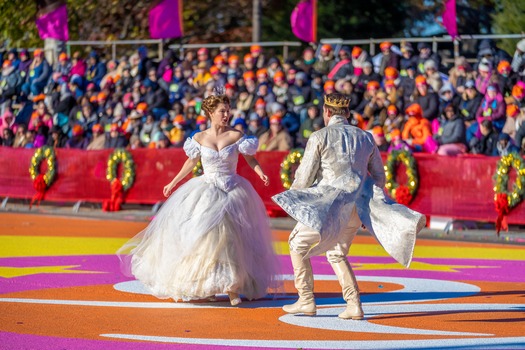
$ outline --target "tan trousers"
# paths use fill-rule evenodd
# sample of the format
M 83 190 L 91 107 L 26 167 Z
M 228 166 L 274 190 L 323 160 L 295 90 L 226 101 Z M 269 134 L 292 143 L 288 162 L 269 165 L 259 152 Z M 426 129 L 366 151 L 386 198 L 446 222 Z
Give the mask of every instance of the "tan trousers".
M 356 208 L 354 206 L 348 225 L 341 233 L 338 242 L 330 249 L 326 253 L 327 260 L 332 264 L 337 264 L 345 259 L 348 253 L 353 240 L 358 230 L 361 226 L 361 222 L 357 214 Z M 290 234 L 289 241 L 290 250 L 295 252 L 304 257 L 313 245 L 319 242 L 321 238 L 320 233 L 298 222 Z

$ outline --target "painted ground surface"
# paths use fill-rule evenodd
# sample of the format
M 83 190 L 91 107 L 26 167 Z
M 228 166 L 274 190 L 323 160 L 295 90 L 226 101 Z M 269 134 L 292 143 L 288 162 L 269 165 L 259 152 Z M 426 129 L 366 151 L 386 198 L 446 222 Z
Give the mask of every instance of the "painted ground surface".
M 349 258 L 360 284 L 365 315 L 365 321 L 338 320 L 337 315 L 344 307 L 339 285 L 329 265 L 322 256 L 313 258 L 318 315 L 314 317 L 285 315 L 280 307 L 296 298 L 291 280 L 286 282 L 284 292 L 259 301 L 245 302 L 236 308 L 229 306 L 224 296 L 216 302 L 176 303 L 170 300 L 159 300 L 147 294 L 141 285 L 120 274 L 118 260 L 114 253 L 125 241 L 143 228 L 147 223 L 39 216 L 0 213 L 0 349 L 159 349 L 302 348 L 317 349 L 466 348 L 525 348 L 525 252 L 522 246 L 426 240 L 418 240 L 412 267 L 407 270 L 389 258 L 381 247 L 369 236 L 358 236 L 353 244 Z M 275 247 L 281 256 L 284 276 L 290 280 L 292 272 L 286 242 L 288 232 L 274 231 Z

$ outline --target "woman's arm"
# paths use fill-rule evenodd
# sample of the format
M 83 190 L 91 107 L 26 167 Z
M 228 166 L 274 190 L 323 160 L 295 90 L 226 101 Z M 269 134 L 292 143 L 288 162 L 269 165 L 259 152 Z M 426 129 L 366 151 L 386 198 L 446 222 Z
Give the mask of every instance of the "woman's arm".
M 269 179 L 267 175 L 265 175 L 265 174 L 256 158 L 253 156 L 248 155 L 244 154 L 243 156 L 249 165 L 255 172 L 260 178 L 264 183 L 266 187 L 267 186 L 269 185 Z
M 201 157 L 197 157 L 192 159 L 188 158 L 177 175 L 176 175 L 170 183 L 164 187 L 163 192 L 164 196 L 167 197 L 169 196 L 172 190 L 182 179 L 188 175 L 197 164 Z

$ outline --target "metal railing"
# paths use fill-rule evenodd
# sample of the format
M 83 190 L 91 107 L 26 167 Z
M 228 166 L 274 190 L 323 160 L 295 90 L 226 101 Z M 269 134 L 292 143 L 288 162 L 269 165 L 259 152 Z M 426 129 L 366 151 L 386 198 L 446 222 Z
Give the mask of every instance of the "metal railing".
M 435 53 L 438 49 L 438 43 L 454 43 L 454 45 L 458 45 L 462 42 L 467 40 L 498 39 L 520 39 L 525 38 L 525 34 L 478 34 L 474 35 L 461 35 L 454 41 L 451 36 L 434 37 L 400 38 L 375 38 L 351 40 L 335 39 L 321 39 L 321 43 L 326 43 L 340 45 L 368 45 L 370 55 L 375 55 L 377 46 L 382 42 L 388 41 L 394 43 L 400 43 L 406 41 L 412 43 L 427 42 L 432 44 L 432 48 Z
M 233 48 L 238 48 L 249 47 L 256 44 L 262 47 L 282 47 L 282 53 L 285 60 L 289 56 L 289 47 L 299 47 L 303 44 L 299 42 L 279 41 L 281 42 L 265 42 L 224 43 L 183 44 L 172 44 L 167 47 L 171 49 L 179 50 L 182 56 L 184 51 L 188 50 L 197 49 L 204 47 L 209 49 L 226 47 Z M 117 57 L 117 46 L 124 46 L 151 45 L 157 45 L 158 58 L 162 59 L 164 55 L 164 44 L 163 40 L 129 40 L 107 41 L 68 41 L 66 44 L 68 55 L 71 51 L 71 47 L 76 46 L 91 46 L 99 48 L 107 47 L 111 47 L 111 56 L 114 61 Z
M 299 42 L 281 41 L 277 41 L 275 42 L 256 42 L 234 43 L 215 43 L 193 44 L 178 44 L 170 45 L 169 48 L 178 50 L 182 52 L 186 50 L 197 49 L 205 47 L 209 49 L 214 48 L 220 48 L 224 47 L 233 48 L 238 48 L 249 47 L 253 45 L 258 45 L 262 47 L 282 47 L 282 51 L 283 59 L 286 60 L 289 55 L 289 47 L 300 47 L 303 45 Z
M 338 38 L 332 39 L 321 39 L 320 44 L 328 43 L 334 45 L 335 53 L 344 45 L 351 45 L 368 46 L 368 51 L 371 56 L 375 55 L 377 51 L 377 46 L 382 42 L 387 41 L 398 44 L 404 41 L 412 43 L 426 42 L 431 43 L 433 51 L 437 52 L 440 43 L 453 43 L 454 47 L 454 56 L 458 56 L 464 43 L 474 40 L 491 39 L 521 39 L 525 38 L 525 34 L 476 34 L 474 35 L 460 35 L 455 41 L 451 37 L 447 35 L 439 37 L 417 37 L 395 38 L 375 38 L 346 40 Z M 188 44 L 172 44 L 167 47 L 171 49 L 178 50 L 182 56 L 185 51 L 204 47 L 209 49 L 226 47 L 231 48 L 244 48 L 255 44 L 265 47 L 276 47 L 281 48 L 283 59 L 287 59 L 290 54 L 289 49 L 303 46 L 305 44 L 297 41 L 277 41 L 273 42 L 236 42 L 214 43 Z M 157 49 L 158 58 L 162 59 L 164 55 L 165 44 L 163 40 L 158 40 L 150 39 L 148 40 L 129 40 L 107 41 L 67 41 L 66 46 L 69 54 L 72 46 L 92 46 L 97 48 L 110 47 L 112 59 L 117 59 L 118 46 L 156 45 Z
M 72 46 L 93 46 L 98 48 L 103 47 L 111 47 L 111 56 L 113 60 L 117 60 L 117 46 L 143 45 L 158 45 L 158 55 L 159 59 L 163 59 L 163 41 L 156 39 L 150 39 L 148 40 L 129 40 L 107 41 L 68 41 L 66 44 L 68 54 L 70 55 Z

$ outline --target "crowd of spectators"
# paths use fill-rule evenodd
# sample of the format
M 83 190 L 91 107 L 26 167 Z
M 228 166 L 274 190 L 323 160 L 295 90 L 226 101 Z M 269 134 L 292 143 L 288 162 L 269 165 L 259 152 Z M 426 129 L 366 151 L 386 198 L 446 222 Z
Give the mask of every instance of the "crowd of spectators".
M 489 40 L 480 42 L 477 60 L 471 63 L 464 57 L 457 57 L 452 67 L 445 67 L 440 56 L 426 43 L 411 44 L 405 41 L 398 47 L 386 41 L 380 44 L 381 54 L 375 57 L 359 46 L 337 48 L 325 44 L 316 49 L 307 47 L 299 58 L 283 61 L 276 57 L 267 57 L 260 46 L 254 45 L 244 54 L 226 47 L 213 51 L 203 48 L 196 51 L 188 51 L 180 58 L 169 49 L 162 60 L 152 60 L 143 46 L 131 55 L 117 60 L 103 60 L 95 50 L 86 55 L 75 51 L 71 57 L 62 52 L 53 66 L 48 63 L 42 50 L 29 51 L 12 49 L 3 55 L 0 82 L 0 143 L 7 147 L 37 148 L 47 146 L 93 150 L 118 147 L 141 148 L 159 148 L 182 147 L 185 139 L 207 128 L 209 122 L 200 110 L 202 98 L 222 90 L 232 101 L 232 126 L 259 138 L 260 151 L 287 150 L 297 147 L 304 147 L 311 133 L 323 127 L 322 108 L 324 94 L 336 91 L 351 97 L 350 123 L 372 133 L 380 150 L 402 149 L 446 155 L 469 153 L 492 155 L 504 155 L 512 151 L 523 152 L 525 147 L 525 39 L 518 42 L 512 57 Z

